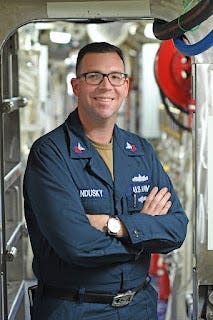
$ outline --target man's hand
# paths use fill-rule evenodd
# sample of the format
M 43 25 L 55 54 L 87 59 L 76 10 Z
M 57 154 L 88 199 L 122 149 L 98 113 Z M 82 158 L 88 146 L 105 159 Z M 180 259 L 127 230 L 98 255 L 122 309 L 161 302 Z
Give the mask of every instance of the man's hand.
M 163 215 L 167 214 L 170 207 L 171 207 L 172 203 L 169 199 L 171 196 L 171 194 L 166 187 L 161 189 L 158 192 L 158 187 L 154 187 L 151 191 L 144 203 L 144 205 L 141 211 L 142 213 L 154 216 L 157 215 Z
M 97 229 L 103 232 L 105 232 L 105 228 L 107 224 L 108 218 L 109 220 L 109 215 L 101 214 L 87 214 L 87 217 L 91 225 Z
M 87 214 L 87 217 L 91 225 L 97 229 L 102 232 L 106 232 L 106 228 L 107 222 L 109 218 L 109 215 L 101 214 Z M 121 224 L 121 228 L 117 236 L 118 238 L 120 237 L 124 237 L 128 234 L 126 229 L 122 221 L 120 220 L 119 220 Z

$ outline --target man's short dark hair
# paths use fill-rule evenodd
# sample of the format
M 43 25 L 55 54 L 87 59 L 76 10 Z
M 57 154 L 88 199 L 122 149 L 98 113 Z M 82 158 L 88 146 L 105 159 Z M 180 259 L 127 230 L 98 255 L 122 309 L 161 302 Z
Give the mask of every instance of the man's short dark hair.
M 76 66 L 76 75 L 78 75 L 80 64 L 84 56 L 88 53 L 104 53 L 113 52 L 117 53 L 123 62 L 124 66 L 125 65 L 123 53 L 122 53 L 121 49 L 116 46 L 113 45 L 106 42 L 92 42 L 94 43 L 90 43 L 81 48 L 78 54 Z

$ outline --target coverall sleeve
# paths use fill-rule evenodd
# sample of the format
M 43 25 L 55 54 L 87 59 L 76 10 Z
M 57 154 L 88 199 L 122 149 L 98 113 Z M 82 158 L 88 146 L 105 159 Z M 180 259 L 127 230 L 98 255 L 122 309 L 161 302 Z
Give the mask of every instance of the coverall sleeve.
M 153 216 L 145 213 L 137 212 L 133 214 L 124 214 L 120 216 L 128 231 L 130 241 L 133 247 L 137 247 L 142 249 L 151 253 L 167 253 L 181 246 L 186 236 L 188 219 L 176 194 L 169 177 L 163 168 L 154 151 L 148 143 L 148 149 L 149 161 L 152 165 L 151 170 L 153 178 L 153 187 L 156 186 L 160 189 L 166 186 L 171 194 L 172 205 L 167 214 L 163 215 L 157 215 Z
M 79 197 L 79 193 L 73 181 L 64 159 L 57 147 L 51 142 L 45 141 L 45 143 L 38 145 L 32 147 L 29 157 L 24 179 L 24 192 L 25 200 L 32 214 L 34 215 L 41 233 L 61 259 L 69 263 L 82 266 L 93 267 L 119 262 L 123 262 L 135 260 L 140 251 L 135 248 L 131 248 L 117 240 L 108 236 L 91 226 L 87 218 Z

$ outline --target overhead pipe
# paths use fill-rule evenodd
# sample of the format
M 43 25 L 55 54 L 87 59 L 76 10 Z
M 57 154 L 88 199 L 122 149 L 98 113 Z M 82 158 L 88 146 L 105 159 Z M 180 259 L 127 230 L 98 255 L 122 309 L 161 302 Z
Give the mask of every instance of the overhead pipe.
M 158 19 L 154 19 L 153 28 L 153 32 L 156 38 L 160 40 L 164 40 L 168 39 L 181 37 L 185 32 L 189 31 L 196 26 L 200 24 L 207 19 L 213 14 L 213 1 L 211 0 L 202 0 L 195 6 L 189 11 L 177 18 L 172 21 L 168 22 L 163 20 Z M 181 21 L 181 26 L 180 24 Z

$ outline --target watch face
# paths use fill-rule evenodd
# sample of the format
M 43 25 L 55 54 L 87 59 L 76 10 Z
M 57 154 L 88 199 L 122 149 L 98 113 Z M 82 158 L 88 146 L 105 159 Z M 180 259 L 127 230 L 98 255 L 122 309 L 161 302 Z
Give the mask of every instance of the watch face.
M 117 234 L 120 230 L 121 227 L 119 219 L 112 217 L 110 218 L 109 218 L 107 226 L 108 228 L 108 232 L 112 234 Z

